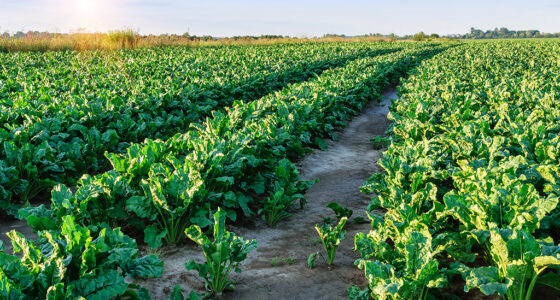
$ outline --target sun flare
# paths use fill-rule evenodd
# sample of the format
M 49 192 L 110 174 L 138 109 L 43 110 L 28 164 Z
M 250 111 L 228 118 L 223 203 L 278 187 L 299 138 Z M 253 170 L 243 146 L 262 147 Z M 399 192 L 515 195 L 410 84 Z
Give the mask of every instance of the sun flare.
M 77 26 L 81 28 L 85 28 L 90 31 L 95 31 L 97 26 L 99 23 L 99 17 L 98 13 L 99 5 L 99 1 L 93 0 L 76 0 L 74 8 L 74 19 Z
M 79 8 L 81 12 L 86 12 L 91 11 L 95 9 L 95 0 L 78 0 L 78 2 Z

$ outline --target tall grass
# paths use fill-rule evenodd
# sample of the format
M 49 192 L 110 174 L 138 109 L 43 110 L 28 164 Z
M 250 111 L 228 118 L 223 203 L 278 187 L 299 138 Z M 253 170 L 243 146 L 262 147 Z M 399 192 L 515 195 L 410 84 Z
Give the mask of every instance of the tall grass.
M 368 41 L 391 41 L 395 39 L 388 37 L 365 36 L 367 37 L 339 37 L 333 36 L 318 38 L 294 38 L 290 37 L 274 38 L 267 37 L 255 38 L 251 37 L 237 38 L 229 38 L 213 39 L 207 37 L 203 39 L 186 35 L 161 35 L 157 36 L 153 35 L 143 36 L 136 31 L 131 29 L 123 29 L 121 30 L 114 30 L 107 33 L 87 33 L 55 34 L 47 33 L 33 34 L 29 33 L 22 37 L 14 37 L 0 36 L 0 52 L 39 51 L 37 52 L 64 50 L 76 50 L 80 51 L 102 49 L 144 48 L 176 46 L 197 47 L 203 46 L 226 45 L 266 45 L 286 43 L 327 42 L 345 42 Z
M 0 37 L 0 52 L 35 51 L 78 50 L 110 49 L 131 48 L 137 47 L 140 36 L 132 30 L 127 29 L 125 30 L 117 30 L 106 33 L 84 33 L 62 34 L 48 34 L 44 33 L 38 34 L 27 34 L 22 37 Z
M 110 31 L 106 34 L 108 38 L 114 47 L 115 46 L 122 48 L 135 48 L 140 40 L 140 35 L 135 31 L 131 29 L 126 29 L 122 30 L 116 30 Z

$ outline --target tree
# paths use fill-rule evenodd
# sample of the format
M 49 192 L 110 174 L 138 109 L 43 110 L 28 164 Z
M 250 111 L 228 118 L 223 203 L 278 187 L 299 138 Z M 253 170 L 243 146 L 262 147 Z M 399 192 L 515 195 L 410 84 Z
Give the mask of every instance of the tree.
M 423 32 L 419 32 L 419 33 L 414 34 L 413 39 L 415 41 L 423 41 L 427 39 L 427 35 Z

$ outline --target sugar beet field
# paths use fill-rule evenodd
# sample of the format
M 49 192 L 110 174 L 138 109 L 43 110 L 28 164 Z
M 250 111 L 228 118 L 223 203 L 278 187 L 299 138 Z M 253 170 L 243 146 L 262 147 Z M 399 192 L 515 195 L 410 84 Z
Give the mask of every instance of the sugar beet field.
M 524 300 L 560 297 L 560 40 L 506 40 L 471 42 L 316 42 L 274 45 L 186 47 L 93 51 L 16 52 L 0 54 L 0 299 L 460 299 L 493 299 Z

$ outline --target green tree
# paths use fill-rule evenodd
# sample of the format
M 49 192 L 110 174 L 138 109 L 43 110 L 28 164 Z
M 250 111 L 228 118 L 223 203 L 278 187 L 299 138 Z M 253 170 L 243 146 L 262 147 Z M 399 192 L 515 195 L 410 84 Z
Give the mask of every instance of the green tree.
M 413 39 L 415 41 L 424 41 L 426 40 L 428 36 L 423 32 L 419 32 L 419 33 L 414 34 Z

